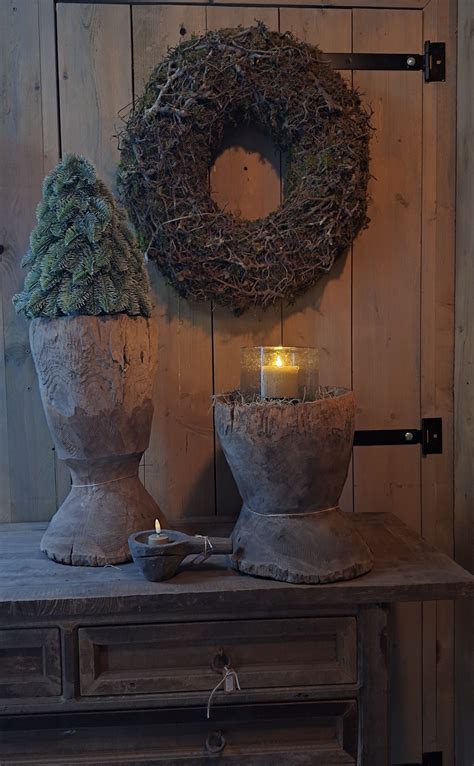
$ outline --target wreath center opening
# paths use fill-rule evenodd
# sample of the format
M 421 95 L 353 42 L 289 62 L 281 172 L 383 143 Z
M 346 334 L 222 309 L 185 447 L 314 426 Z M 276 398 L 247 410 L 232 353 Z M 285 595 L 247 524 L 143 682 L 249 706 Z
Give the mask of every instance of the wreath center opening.
M 279 147 L 268 133 L 257 125 L 230 125 L 225 129 L 210 169 L 210 195 L 219 208 L 224 212 L 242 220 L 256 220 L 264 218 L 280 206 L 281 196 L 281 155 Z

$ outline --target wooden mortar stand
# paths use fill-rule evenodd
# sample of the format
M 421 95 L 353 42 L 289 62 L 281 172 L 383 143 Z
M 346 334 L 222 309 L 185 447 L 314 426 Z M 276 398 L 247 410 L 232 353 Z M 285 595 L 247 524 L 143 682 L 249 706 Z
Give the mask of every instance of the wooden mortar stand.
M 350 515 L 342 512 L 337 505 L 347 475 L 353 443 L 355 406 L 353 393 L 345 389 L 335 389 L 329 397 L 310 402 L 270 401 L 243 403 L 237 394 L 217 396 L 215 407 L 216 429 L 224 452 L 243 500 L 243 507 L 233 532 L 234 551 L 231 560 L 235 568 L 249 574 L 297 583 L 320 583 L 353 578 L 370 571 L 373 562 L 371 552 L 354 527 Z
M 53 560 L 67 564 L 98 566 L 130 560 L 128 537 L 134 531 L 151 526 L 155 518 L 166 523 L 157 505 L 138 479 L 138 470 L 141 457 L 148 445 L 153 412 L 152 393 L 157 355 L 157 331 L 152 320 L 119 314 L 105 317 L 82 316 L 66 318 L 33 320 L 30 327 L 30 342 L 38 376 L 42 402 L 58 456 L 65 461 L 71 473 L 72 483 L 70 492 L 52 520 L 41 541 L 41 549 Z

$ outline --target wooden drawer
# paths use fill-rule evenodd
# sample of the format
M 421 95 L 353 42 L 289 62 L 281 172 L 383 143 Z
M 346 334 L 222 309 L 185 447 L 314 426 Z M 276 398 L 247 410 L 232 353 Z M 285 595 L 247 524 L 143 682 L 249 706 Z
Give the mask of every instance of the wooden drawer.
M 264 620 L 146 625 L 83 628 L 79 630 L 80 680 L 81 694 L 85 696 L 106 695 L 209 692 L 220 678 L 225 663 L 237 671 L 242 691 L 284 687 L 303 687 L 332 684 L 353 683 L 357 680 L 356 621 L 354 617 L 329 618 L 297 618 L 289 620 Z
M 215 760 L 224 765 L 241 766 L 271 766 L 282 765 L 307 766 L 354 765 L 357 759 L 357 704 L 354 700 L 328 703 L 307 703 L 240 706 L 232 706 L 213 711 L 212 721 L 206 721 L 206 710 L 196 708 L 116 713 L 43 716 L 39 719 L 18 716 L 5 722 L 0 737 L 1 764 L 31 763 L 38 764 L 122 764 L 178 764 L 182 766 L 201 766 Z
M 0 630 L 0 698 L 7 698 L 9 702 L 13 701 L 17 698 L 29 698 L 57 696 L 61 694 L 61 668 L 59 630 L 55 628 L 45 629 L 22 629 Z

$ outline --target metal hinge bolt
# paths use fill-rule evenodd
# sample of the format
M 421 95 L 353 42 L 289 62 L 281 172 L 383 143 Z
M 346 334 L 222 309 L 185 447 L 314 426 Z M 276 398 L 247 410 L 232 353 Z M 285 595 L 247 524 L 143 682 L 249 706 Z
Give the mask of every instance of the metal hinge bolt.
M 409 442 L 413 441 L 414 437 L 413 433 L 409 431 L 408 430 L 405 434 L 405 439 L 408 443 Z
M 416 63 L 416 60 L 414 56 L 408 56 L 406 62 L 408 67 L 414 67 Z

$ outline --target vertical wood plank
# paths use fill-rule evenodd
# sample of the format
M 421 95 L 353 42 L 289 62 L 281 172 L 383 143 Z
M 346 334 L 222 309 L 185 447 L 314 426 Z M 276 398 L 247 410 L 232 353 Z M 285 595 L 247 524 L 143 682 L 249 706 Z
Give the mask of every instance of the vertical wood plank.
M 43 412 L 29 347 L 27 322 L 16 315 L 11 302 L 13 294 L 21 288 L 24 278 L 20 265 L 21 258 L 27 248 L 29 235 L 35 221 L 35 210 L 40 197 L 43 177 L 55 162 L 58 154 L 53 0 L 9 0 L 0 6 L 0 50 L 3 85 L 0 98 L 0 122 L 2 165 L 0 188 L 0 205 L 3 215 L 0 231 L 0 242 L 4 249 L 0 256 L 0 291 L 1 297 L 0 354 L 3 358 L 0 367 L 0 519 L 13 521 L 49 519 L 56 509 L 55 484 L 55 456 Z
M 352 388 L 352 286 L 351 282 L 352 266 L 352 253 L 348 252 L 346 258 L 336 263 L 330 274 L 324 277 L 312 288 L 297 300 L 293 306 L 283 306 L 283 344 L 290 345 L 315 346 L 320 349 L 320 378 L 322 385 L 334 385 Z M 348 9 L 315 9 L 286 7 L 280 9 L 280 28 L 282 32 L 291 31 L 297 38 L 319 46 L 324 51 L 352 52 L 352 11 Z M 347 511 L 353 510 L 353 478 L 352 463 L 340 501 L 341 507 Z M 344 72 L 343 76 L 352 81 L 351 73 Z
M 390 741 L 389 702 L 389 692 L 390 628 L 391 615 L 387 606 L 361 608 L 359 619 L 360 638 L 359 649 L 362 662 L 362 675 L 361 706 L 359 722 L 359 732 L 362 748 L 358 761 L 358 766 L 389 766 L 390 762 L 388 745 Z
M 54 5 L 48 0 L 40 0 L 38 17 L 40 34 L 40 54 L 42 79 L 49 85 L 43 89 L 42 102 L 43 132 L 43 154 L 46 170 L 52 169 L 59 160 L 60 139 L 58 117 L 58 77 L 56 61 L 56 45 L 55 12 Z M 63 461 L 58 458 L 55 451 L 55 482 L 56 508 L 59 508 L 69 491 L 71 482 L 69 471 Z
M 110 187 L 115 188 L 115 176 L 118 157 L 116 134 L 120 126 L 119 111 L 132 101 L 130 15 L 128 6 L 94 6 L 88 3 L 73 5 L 59 3 L 57 7 L 57 23 L 61 141 L 62 153 L 72 152 L 83 154 L 95 164 L 99 175 Z M 59 504 L 70 489 L 69 472 L 61 462 L 57 460 L 56 471 L 57 498 Z
M 422 533 L 425 538 L 449 555 L 453 555 L 453 375 L 454 355 L 455 177 L 451 170 L 455 165 L 456 63 L 456 4 L 445 0 L 431 0 L 423 12 L 423 39 L 446 41 L 447 65 L 446 82 L 423 88 L 423 192 L 422 237 L 421 327 L 421 417 L 441 416 L 443 420 L 443 453 L 422 460 Z M 453 604 L 448 602 L 423 604 L 423 751 L 442 751 L 444 760 L 454 764 L 454 656 Z
M 279 154 L 270 141 L 245 128 L 233 137 L 238 145 L 227 146 L 211 170 L 211 192 L 220 205 L 240 214 L 244 218 L 262 218 L 279 205 L 281 193 L 279 167 Z M 219 393 L 239 386 L 240 348 L 245 346 L 264 345 L 281 344 L 281 310 L 279 306 L 263 310 L 251 309 L 240 317 L 236 317 L 227 309 L 216 306 L 213 312 L 214 370 L 214 390 Z M 278 10 L 274 8 L 230 7 L 207 7 L 207 29 L 215 29 L 228 26 L 250 26 L 260 19 L 271 29 L 278 29 Z M 218 515 L 234 517 L 240 509 L 241 500 L 220 447 L 216 443 L 216 502 Z M 268 160 L 262 163 L 262 155 Z
M 474 373 L 474 304 L 472 298 L 474 282 L 474 183 L 474 102 L 472 95 L 474 88 L 474 7 L 471 0 L 458 0 L 458 31 L 457 134 L 456 235 L 456 312 L 455 393 L 455 558 L 468 571 L 474 572 L 474 535 L 473 531 L 474 485 L 472 478 L 472 469 L 474 462 Z M 456 602 L 455 613 L 455 690 L 456 766 L 474 763 L 474 729 L 471 723 L 474 704 L 474 601 Z
M 38 0 L 38 23 L 40 47 L 40 61 L 42 85 L 41 90 L 42 128 L 42 154 L 45 173 L 49 172 L 58 162 L 60 142 L 58 115 L 58 77 L 56 57 L 56 32 L 54 0 Z
M 422 461 L 422 535 L 448 555 L 453 555 L 453 389 L 454 367 L 454 287 L 455 265 L 455 176 L 452 171 L 456 160 L 455 129 L 456 89 L 456 58 L 454 52 L 456 41 L 456 7 L 445 0 L 432 0 L 424 12 L 424 37 L 445 40 L 448 49 L 446 82 L 423 88 L 423 181 L 421 327 L 421 403 L 422 417 L 440 416 L 443 420 L 443 453 Z
M 6 303 L 7 296 L 1 295 L 0 308 L 0 523 L 11 521 L 11 507 L 10 474 L 8 440 L 8 405 L 6 381 L 5 346 L 6 338 L 5 340 L 3 313 L 5 309 L 3 304 Z M 2 247 L 6 232 L 1 231 Z M 0 255 L 0 276 L 2 272 L 1 266 L 2 264 L 2 255 Z
M 283 306 L 283 340 L 286 345 L 314 345 L 320 347 L 320 381 L 324 385 L 352 386 L 351 340 L 351 253 L 345 259 L 338 262 L 330 274 L 321 279 L 319 283 L 298 299 L 293 306 Z M 352 11 L 348 9 L 316 9 L 283 7 L 280 11 L 280 26 L 282 32 L 291 31 L 297 38 L 318 46 L 324 51 L 352 52 Z
M 132 95 L 130 9 L 124 5 L 65 4 L 59 2 L 57 10 L 61 129 L 62 151 L 83 154 L 95 164 L 99 175 L 108 185 L 114 187 L 119 154 L 116 134 L 121 125 L 119 111 L 131 103 Z
M 212 393 L 212 340 L 211 311 L 208 305 L 191 303 L 179 298 L 152 265 L 151 273 L 159 332 L 158 366 L 154 400 L 155 412 L 150 447 L 145 456 L 145 484 L 169 519 L 187 519 L 195 521 L 214 515 L 214 445 L 211 401 Z M 139 94 L 152 70 L 171 47 L 193 34 L 205 32 L 205 8 L 193 6 L 134 6 L 133 13 L 134 85 L 135 95 Z
M 374 109 L 373 122 L 376 130 L 371 145 L 371 173 L 375 176 L 370 185 L 372 200 L 369 212 L 371 224 L 354 243 L 353 270 L 353 382 L 356 395 L 358 428 L 395 428 L 420 423 L 420 283 L 421 201 L 421 129 L 422 79 L 397 72 L 355 72 L 354 82 Z M 355 455 L 355 500 L 357 510 L 392 510 L 417 530 L 421 527 L 419 447 L 359 448 Z M 408 11 L 358 11 L 354 12 L 354 52 L 396 51 L 402 46 L 417 50 L 422 43 L 421 13 Z
M 353 244 L 353 384 L 357 400 L 357 428 L 402 428 L 420 421 L 420 298 L 422 178 L 422 79 L 398 72 L 356 72 L 353 81 L 374 109 L 373 122 L 376 130 L 372 143 L 371 172 L 375 178 L 371 184 L 370 226 Z M 392 762 L 397 763 L 421 761 L 422 746 L 421 625 L 421 605 L 409 604 L 395 610 L 394 658 L 392 676 Z M 360 510 L 391 510 L 419 532 L 421 524 L 420 493 L 420 449 L 416 447 L 358 448 L 354 457 L 355 509 Z M 406 49 L 419 50 L 423 43 L 422 14 L 416 11 L 374 10 L 353 10 L 353 52 L 394 52 Z

